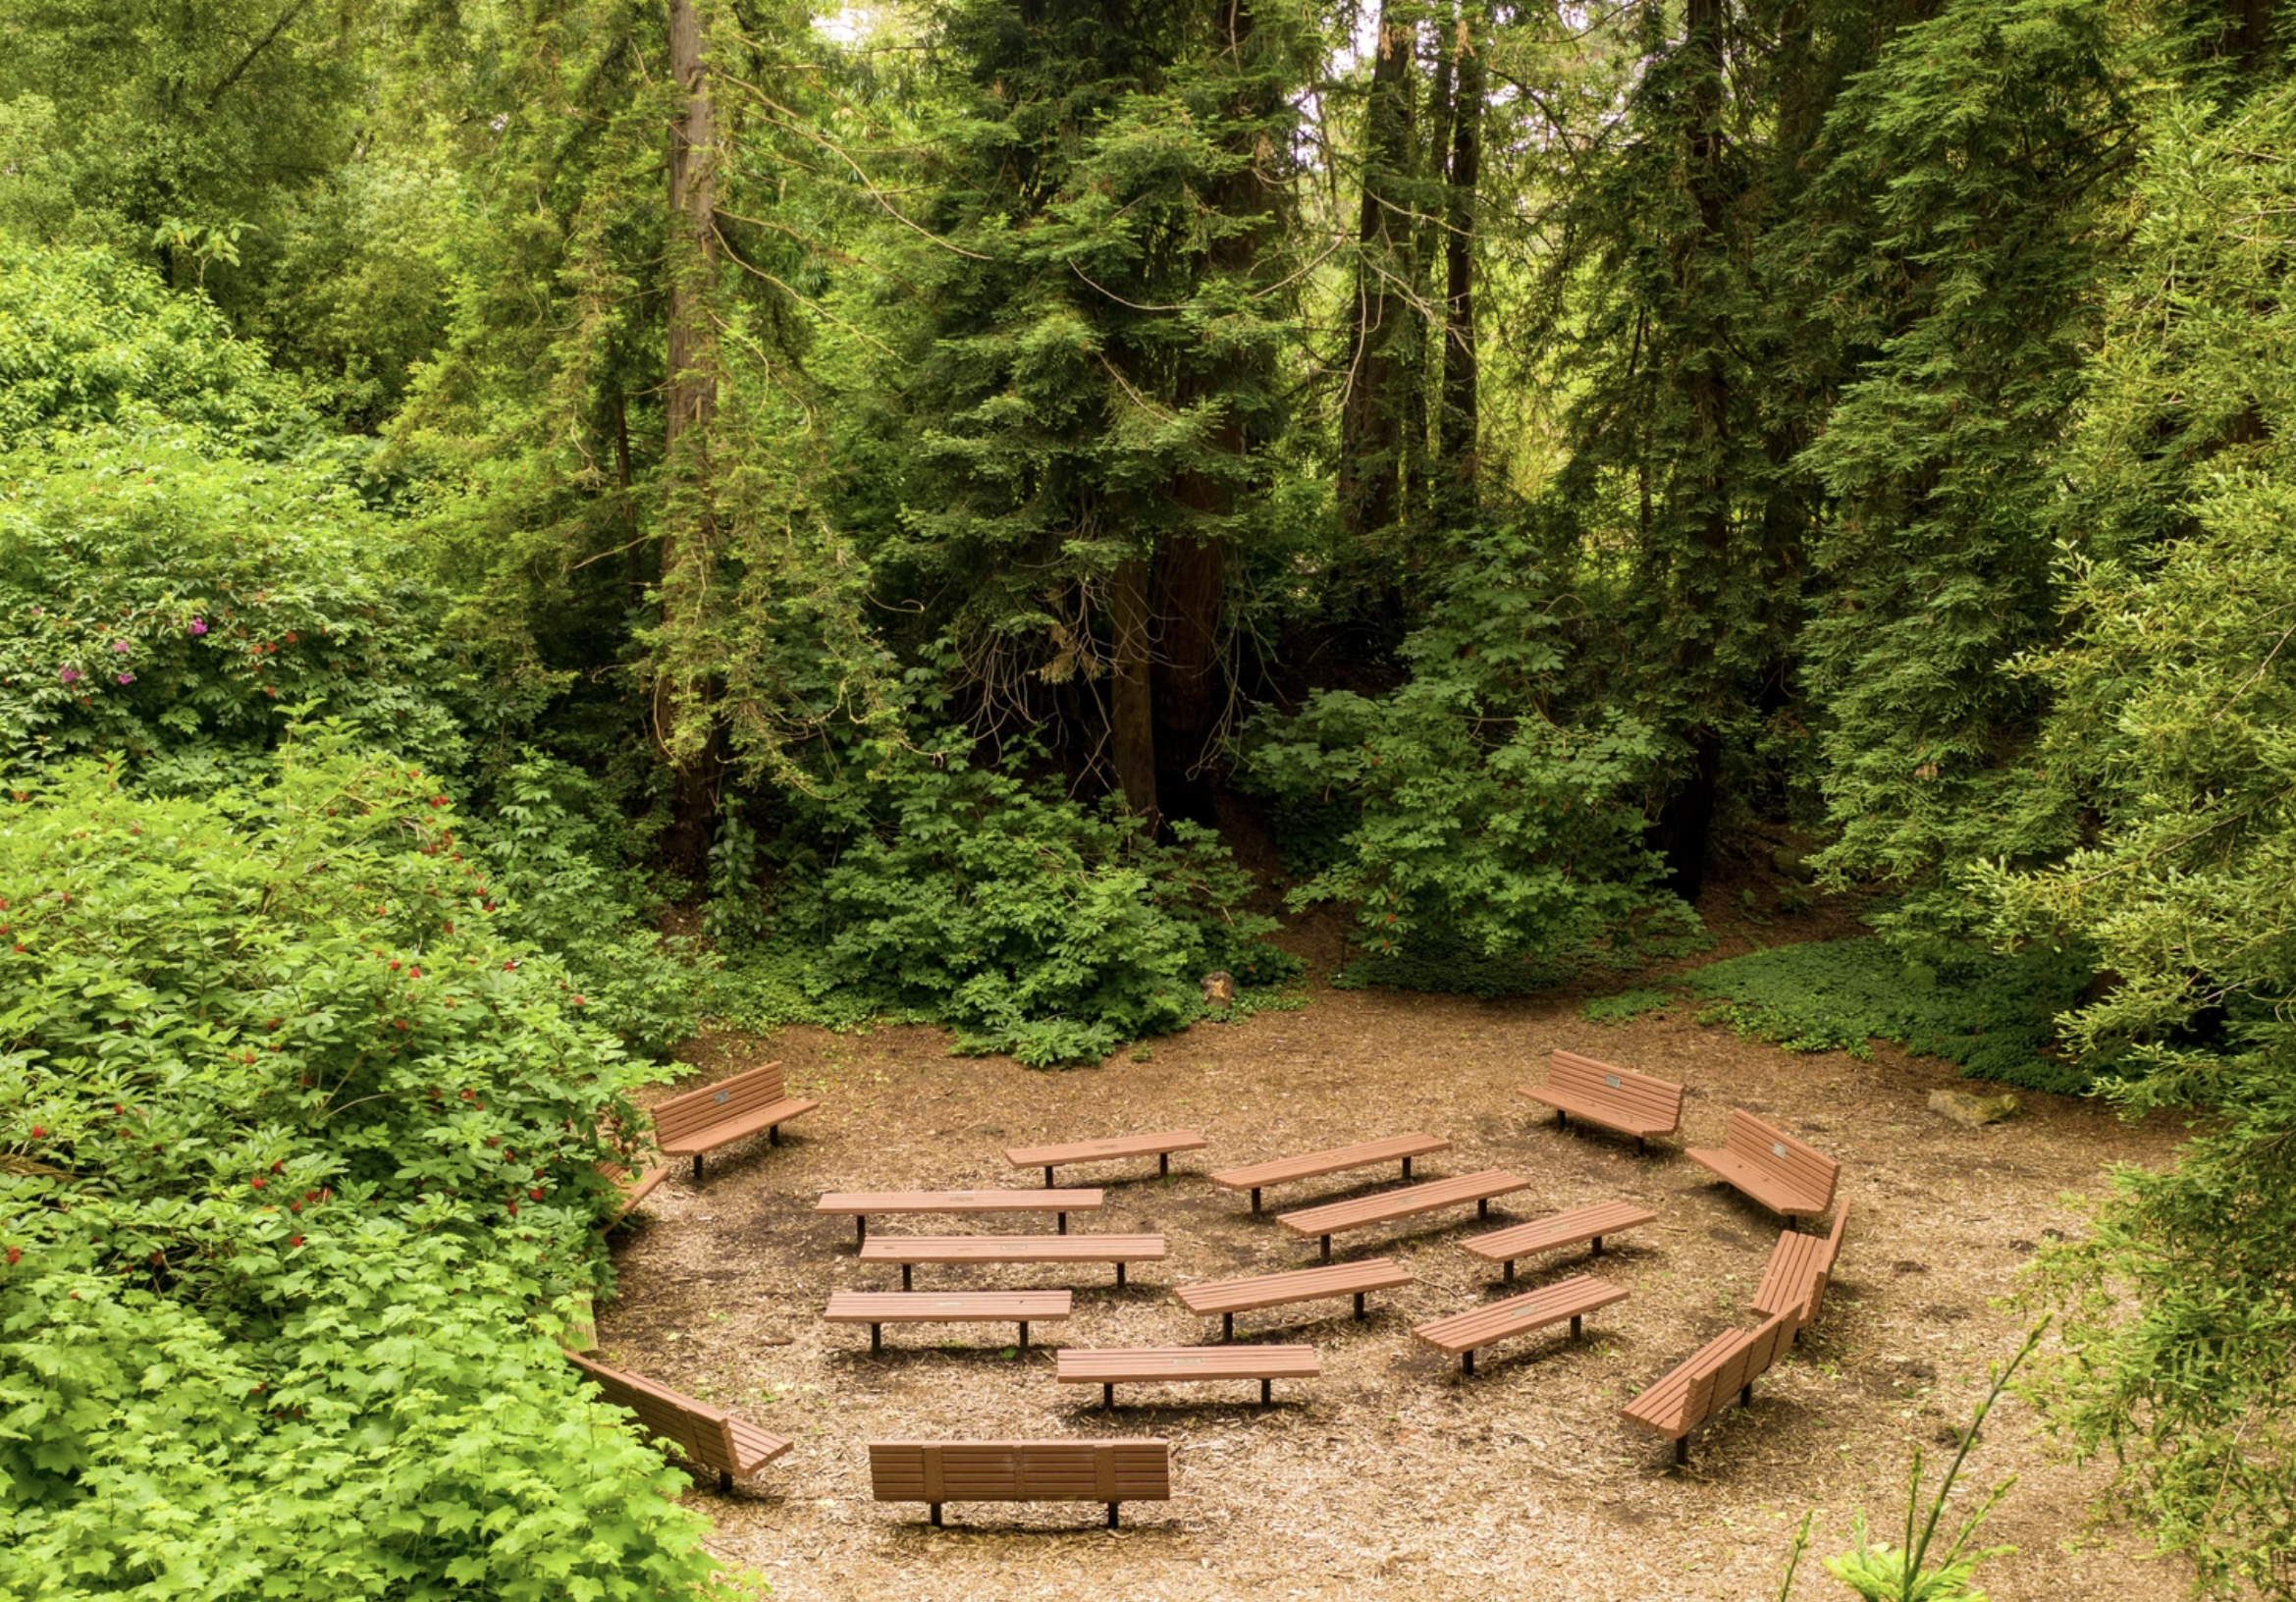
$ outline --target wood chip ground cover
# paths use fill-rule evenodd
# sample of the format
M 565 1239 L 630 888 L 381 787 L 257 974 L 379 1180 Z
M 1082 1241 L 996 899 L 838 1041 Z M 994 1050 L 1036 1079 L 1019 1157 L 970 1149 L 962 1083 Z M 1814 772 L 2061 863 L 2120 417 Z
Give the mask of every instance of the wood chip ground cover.
M 698 1082 L 780 1057 L 792 1091 L 826 1104 L 783 1136 L 714 1158 L 698 1193 L 680 1172 L 614 1240 L 621 1294 L 599 1314 L 610 1360 L 737 1410 L 797 1449 L 732 1496 L 691 1495 L 715 1522 L 714 1550 L 791 1599 L 1346 1598 L 1383 1581 L 1424 1598 L 1749 1599 L 1773 1596 L 1795 1521 L 1815 1506 L 1817 1553 L 1842 1549 L 1856 1509 L 1892 1518 L 1909 1451 L 1968 1416 L 1987 1362 L 2013 1348 L 2022 1320 L 1994 1307 L 2047 1233 L 2080 1227 L 2065 1193 L 2097 1194 L 2109 1163 L 2166 1161 L 2176 1125 L 2130 1126 L 2097 1104 L 2028 1094 L 2026 1115 L 1981 1131 L 1949 1126 L 1923 1105 L 1951 1070 L 1880 1046 L 1872 1060 L 1791 1055 L 1692 1023 L 1681 1008 L 1611 1028 L 1584 1022 L 1571 996 L 1497 1000 L 1317 990 L 1308 1010 L 1197 1029 L 1095 1070 L 1051 1073 L 950 1055 L 937 1030 L 704 1036 L 687 1049 Z M 1314 1344 L 1322 1379 L 1282 1383 L 1263 1414 L 1250 1384 L 1125 1388 L 1111 1416 L 1094 1387 L 1056 1385 L 1049 1349 L 1015 1355 L 1001 1326 L 895 1326 L 875 1358 L 866 1331 L 820 1321 L 831 1289 L 898 1289 L 896 1265 L 857 1262 L 850 1223 L 808 1211 L 822 1191 L 1041 1185 L 1003 1161 L 1003 1148 L 1182 1125 L 1211 1141 L 1159 1182 L 1150 1160 L 1072 1171 L 1063 1183 L 1105 1185 L 1108 1204 L 1072 1230 L 1167 1233 L 1172 1254 L 1115 1292 L 1107 1267 L 920 1267 L 919 1289 L 1074 1287 L 1075 1317 L 1032 1333 L 1045 1347 L 1185 1344 L 1218 1337 L 1169 1294 L 1178 1284 L 1308 1265 L 1315 1252 L 1201 1176 L 1211 1169 L 1420 1128 L 1456 1145 L 1415 1166 L 1428 1177 L 1511 1167 L 1533 1181 L 1478 1225 L 1469 1207 L 1340 1239 L 1338 1255 L 1395 1255 L 1419 1283 L 1375 1297 L 1365 1323 L 1332 1301 L 1243 1316 L 1239 1336 Z M 1561 1132 L 1514 1094 L 1559 1045 L 1686 1082 L 1684 1144 L 1718 1144 L 1732 1104 L 1776 1120 L 1842 1160 L 1852 1226 L 1823 1325 L 1758 1388 L 1755 1405 L 1699 1434 L 1688 1472 L 1669 1472 L 1667 1444 L 1621 1421 L 1622 1402 L 1748 1308 L 1779 1222 L 1660 1143 L 1647 1157 L 1601 1132 Z M 963 1505 L 934 1532 L 920 1508 L 870 1502 L 865 1446 L 869 1439 L 1145 1435 L 1174 1443 L 1174 1500 L 1132 1506 L 1114 1534 L 1094 1506 Z M 2052 1461 L 2025 1407 L 2011 1405 L 1971 1457 L 1970 1492 L 2021 1474 L 1987 1534 L 2020 1549 L 1985 1571 L 1995 1602 L 2178 1597 L 2189 1577 L 2179 1565 L 2142 1561 L 2142 1532 L 2084 1522 L 2100 1472 Z M 1587 1270 L 1630 1287 L 1631 1298 L 1589 1318 L 1582 1342 L 1553 1331 L 1486 1351 L 1473 1377 L 1408 1335 L 1412 1325 L 1498 1296 L 1498 1271 L 1458 1249 L 1476 1231 L 1614 1197 L 1660 1214 L 1592 1262 L 1572 1252 L 1519 1265 L 1519 1291 Z M 1271 1192 L 1268 1212 L 1397 1184 L 1389 1168 Z M 1808 1562 L 1795 1597 L 1845 1596 Z M 871 1231 L 945 1232 L 948 1219 L 886 1219 Z M 1025 1218 L 963 1222 L 967 1231 L 1040 1228 Z

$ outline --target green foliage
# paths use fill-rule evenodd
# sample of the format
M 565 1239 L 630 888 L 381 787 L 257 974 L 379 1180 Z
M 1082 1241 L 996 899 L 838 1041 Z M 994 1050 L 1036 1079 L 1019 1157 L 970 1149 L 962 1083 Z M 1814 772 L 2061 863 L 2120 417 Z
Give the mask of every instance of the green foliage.
M 1648 1013 L 1664 1010 L 1681 998 L 1673 991 L 1643 988 L 1629 988 L 1607 995 L 1588 998 L 1581 1006 L 1581 1015 L 1591 1022 L 1613 1024 L 1627 1022 Z
M 1880 937 L 1780 946 L 1705 966 L 1683 977 L 1692 991 L 1721 1001 L 1701 1020 L 1727 1022 L 1741 1035 L 1772 1041 L 1795 1051 L 1842 1050 L 1867 1057 L 1873 1038 L 1896 1041 L 1912 1054 L 1938 1056 L 1958 1065 L 1964 1075 L 2066 1095 L 2085 1091 L 2092 1083 L 2090 1069 L 2047 1052 L 2056 1041 L 2058 1016 L 2075 1004 L 2094 968 L 2080 953 L 2034 945 L 2002 958 L 1979 946 L 1940 947 L 1922 962 Z
M 274 783 L 194 800 L 134 792 L 104 767 L 76 763 L 16 783 L 0 839 L 0 906 L 11 953 L 0 957 L 0 1121 L 9 1133 L 0 1178 L 0 1591 L 55 1601 L 112 1595 L 649 1597 L 702 1585 L 713 1569 L 694 1521 L 661 1497 L 682 1481 L 578 1387 L 551 1339 L 568 1296 L 601 1283 L 602 1159 L 630 1070 L 551 959 L 495 932 L 483 874 L 457 854 L 458 818 L 415 769 L 354 756 L 337 728 L 291 748 Z

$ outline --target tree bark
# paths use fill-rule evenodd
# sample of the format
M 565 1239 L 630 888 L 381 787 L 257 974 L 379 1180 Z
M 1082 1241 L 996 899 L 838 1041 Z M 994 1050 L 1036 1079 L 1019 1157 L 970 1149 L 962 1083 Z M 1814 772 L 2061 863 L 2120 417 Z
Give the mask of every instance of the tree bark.
M 1161 814 L 1157 803 L 1155 731 L 1152 705 L 1148 567 L 1146 558 L 1132 558 L 1118 563 L 1113 576 L 1112 618 L 1113 694 L 1110 718 L 1113 766 L 1127 806 L 1152 835 L 1161 826 Z
M 1486 72 L 1473 35 L 1463 27 L 1454 47 L 1459 51 L 1452 104 L 1452 144 L 1445 195 L 1446 319 L 1443 370 L 1443 403 L 1438 443 L 1459 512 L 1470 511 L 1478 469 L 1478 359 L 1474 310 L 1475 235 Z
M 1396 521 L 1401 461 L 1396 350 L 1408 312 L 1395 281 L 1406 265 L 1397 241 L 1408 237 L 1410 211 L 1400 190 L 1411 164 L 1413 25 L 1400 17 L 1397 0 L 1383 0 L 1365 126 L 1356 293 L 1341 420 L 1341 451 L 1337 485 L 1344 529 L 1357 538 Z

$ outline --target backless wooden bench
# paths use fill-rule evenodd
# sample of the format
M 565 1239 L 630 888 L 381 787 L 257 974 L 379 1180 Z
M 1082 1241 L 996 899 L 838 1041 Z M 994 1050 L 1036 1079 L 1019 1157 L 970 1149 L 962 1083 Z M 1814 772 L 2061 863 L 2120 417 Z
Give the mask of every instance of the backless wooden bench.
M 890 1236 L 881 1234 L 860 1244 L 859 1260 L 900 1263 L 902 1291 L 912 1290 L 912 1265 L 924 1263 L 1113 1263 L 1117 1289 L 1127 1285 L 1127 1264 L 1165 1259 L 1168 1245 L 1163 1235 Z
M 704 1153 L 766 1131 L 770 1144 L 778 1145 L 778 1125 L 819 1107 L 820 1101 L 786 1096 L 781 1064 L 775 1061 L 701 1089 L 667 1098 L 649 1109 L 658 1148 L 667 1156 L 691 1156 L 694 1183 L 701 1183 Z
M 1649 1137 L 1674 1135 L 1680 1127 L 1683 1089 L 1682 1085 L 1634 1072 L 1558 1048 L 1551 1053 L 1548 1080 L 1544 1089 L 1520 1088 L 1516 1095 L 1555 1108 L 1560 1129 L 1574 1116 L 1633 1137 L 1641 1149 Z
M 1467 1240 L 1461 1244 L 1469 1254 L 1503 1264 L 1503 1282 L 1515 1279 L 1515 1259 L 1565 1247 L 1591 1242 L 1591 1256 L 1602 1256 L 1602 1238 L 1654 1222 L 1655 1212 L 1627 1202 L 1607 1202 L 1576 1208 Z
M 816 1213 L 853 1215 L 859 1240 L 867 1241 L 867 1217 L 890 1213 L 974 1214 L 1054 1212 L 1059 1233 L 1066 1234 L 1068 1212 L 1100 1209 L 1104 1195 L 1099 1189 L 1055 1189 L 1028 1190 L 1007 1188 L 941 1192 L 826 1193 L 813 1209 Z
M 1366 1317 L 1365 1296 L 1372 1291 L 1393 1290 L 1415 1282 L 1410 1270 L 1384 1256 L 1355 1262 L 1179 1287 L 1174 1294 L 1193 1313 L 1223 1318 L 1223 1339 L 1233 1340 L 1235 1313 L 1307 1301 L 1352 1295 L 1356 1319 Z
M 566 1359 L 594 1382 L 608 1402 L 636 1415 L 639 1426 L 649 1435 L 671 1446 L 698 1468 L 715 1472 L 721 1492 L 729 1491 L 735 1478 L 745 1478 L 791 1449 L 791 1443 L 734 1417 L 731 1414 L 569 1351 Z
M 880 1502 L 924 1502 L 931 1508 L 931 1524 L 941 1526 L 943 1505 L 954 1501 L 1104 1502 L 1108 1528 L 1118 1527 L 1120 1504 L 1130 1501 L 1162 1501 L 1170 1498 L 1170 1458 L 1167 1440 L 1146 1439 L 1021 1441 L 875 1442 L 869 1444 L 873 1499 Z
M 1157 1157 L 1159 1177 L 1170 1173 L 1170 1158 L 1173 1153 L 1203 1148 L 1208 1144 L 1200 1133 L 1192 1130 L 1172 1130 L 1059 1145 L 1007 1148 L 1005 1155 L 1015 1168 L 1042 1168 L 1047 1190 L 1054 1185 L 1054 1170 L 1059 1167 L 1153 1155 Z
M 1794 1318 L 1793 1338 L 1817 1320 L 1843 1242 L 1850 1205 L 1846 1199 L 1840 1203 L 1832 1230 L 1826 1238 L 1787 1230 L 1778 1240 L 1753 1302 L 1755 1308 L 1766 1316 L 1791 1312 Z
M 1404 1180 L 1412 1179 L 1414 1158 L 1449 1149 L 1451 1142 L 1421 1133 L 1410 1133 L 1370 1142 L 1259 1163 L 1209 1175 L 1212 1183 L 1228 1189 L 1250 1191 L 1252 1211 L 1260 1211 L 1260 1193 L 1264 1188 L 1372 1166 L 1400 1158 Z
M 1488 1218 L 1491 1199 L 1528 1188 L 1529 1181 L 1506 1170 L 1487 1170 L 1478 1173 L 1402 1187 L 1364 1197 L 1277 1215 L 1277 1224 L 1296 1234 L 1321 1240 L 1321 1260 L 1331 1261 L 1331 1240 L 1335 1233 L 1391 1222 L 1468 1202 L 1476 1203 L 1478 1217 Z
M 1629 1420 L 1674 1440 L 1676 1466 L 1689 1463 L 1688 1439 L 1693 1431 L 1728 1409 L 1734 1399 L 1741 1406 L 1751 1405 L 1753 1384 L 1790 1345 L 1794 1328 L 1792 1313 L 1778 1313 L 1753 1331 L 1732 1330 L 1720 1335 L 1634 1398 L 1622 1412 Z
M 1725 1146 L 1720 1148 L 1688 1148 L 1684 1154 L 1763 1205 L 1786 1216 L 1791 1226 L 1800 1218 L 1821 1216 L 1832 1202 L 1840 1165 L 1813 1148 L 1745 1111 L 1734 1108 L 1730 1113 Z
M 1416 1326 L 1413 1336 L 1447 1353 L 1461 1357 L 1463 1376 L 1474 1373 L 1474 1351 L 1568 1318 L 1573 1338 L 1581 1335 L 1583 1315 L 1629 1298 L 1629 1290 L 1590 1275 L 1579 1275 L 1525 1294 Z
M 948 1294 L 896 1292 L 879 1293 L 832 1291 L 824 1317 L 829 1323 L 868 1323 L 873 1352 L 882 1351 L 881 1326 L 886 1323 L 951 1322 L 1017 1322 L 1019 1349 L 1028 1349 L 1030 1323 L 1068 1319 L 1072 1310 L 1070 1291 L 985 1292 Z
M 1321 1370 L 1314 1347 L 1304 1345 L 1242 1345 L 1223 1347 L 1173 1347 L 1119 1349 L 1063 1348 L 1055 1354 L 1055 1379 L 1061 1382 L 1102 1385 L 1104 1407 L 1114 1408 L 1117 1383 L 1191 1383 L 1231 1379 L 1258 1379 L 1262 1407 L 1272 1404 L 1272 1382 L 1278 1378 L 1317 1378 Z

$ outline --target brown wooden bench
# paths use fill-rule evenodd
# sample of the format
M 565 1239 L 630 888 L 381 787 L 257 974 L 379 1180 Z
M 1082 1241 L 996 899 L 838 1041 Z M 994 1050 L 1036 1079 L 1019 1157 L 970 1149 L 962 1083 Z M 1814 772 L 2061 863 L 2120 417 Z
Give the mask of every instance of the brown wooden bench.
M 1042 1168 L 1046 1189 L 1054 1185 L 1054 1170 L 1059 1167 L 1151 1155 L 1157 1156 L 1159 1177 L 1170 1173 L 1170 1157 L 1173 1153 L 1203 1148 L 1208 1144 L 1201 1134 L 1192 1130 L 1174 1130 L 1051 1146 L 1006 1148 L 1007 1160 L 1016 1168 Z
M 1355 1318 L 1366 1317 L 1365 1296 L 1370 1292 L 1395 1289 L 1415 1282 L 1411 1271 L 1387 1257 L 1377 1257 L 1351 1263 L 1178 1287 L 1176 1298 L 1193 1312 L 1223 1318 L 1223 1339 L 1233 1340 L 1235 1313 L 1332 1297 L 1353 1296 Z
M 1055 1356 L 1055 1380 L 1068 1383 L 1097 1383 L 1103 1387 L 1103 1407 L 1115 1407 L 1114 1386 L 1119 1383 L 1191 1383 L 1229 1379 L 1258 1379 L 1262 1407 L 1272 1404 L 1272 1382 L 1278 1378 L 1316 1378 L 1321 1373 L 1315 1349 L 1306 1345 L 1244 1345 L 1227 1347 L 1171 1347 L 1117 1349 L 1062 1348 Z
M 924 1502 L 931 1508 L 931 1524 L 940 1527 L 944 1503 L 981 1501 L 1099 1502 L 1106 1504 L 1108 1528 L 1118 1527 L 1120 1503 L 1170 1499 L 1170 1454 L 1165 1439 L 1017 1441 L 876 1442 L 869 1443 L 873 1499 L 880 1502 Z
M 1417 1326 L 1413 1331 L 1415 1337 L 1450 1354 L 1461 1356 L 1463 1376 L 1473 1374 L 1475 1350 L 1568 1318 L 1573 1338 L 1581 1335 L 1583 1315 L 1628 1298 L 1629 1290 L 1590 1275 L 1579 1275 L 1524 1294 Z
M 1043 1291 L 952 1293 L 865 1292 L 832 1292 L 824 1318 L 829 1323 L 867 1323 L 870 1327 L 873 1353 L 882 1351 L 881 1327 L 886 1323 L 959 1322 L 1017 1322 L 1019 1349 L 1027 1350 L 1030 1323 L 1068 1319 L 1073 1308 L 1070 1291 Z
M 1252 1211 L 1260 1211 L 1260 1193 L 1264 1188 L 1372 1166 L 1400 1158 L 1403 1178 L 1412 1179 L 1414 1158 L 1449 1149 L 1451 1142 L 1421 1133 L 1410 1133 L 1375 1141 L 1275 1160 L 1211 1174 L 1211 1182 L 1224 1188 L 1250 1191 Z
M 867 1217 L 890 1213 L 980 1214 L 1026 1212 L 1054 1212 L 1059 1233 L 1066 1234 L 1068 1212 L 1099 1209 L 1104 1200 L 1099 1189 L 1060 1189 L 1027 1190 L 1007 1188 L 941 1192 L 838 1193 L 824 1194 L 813 1210 L 818 1213 L 853 1215 L 859 1240 L 867 1241 Z
M 1688 1148 L 1684 1154 L 1756 1202 L 1792 1221 L 1822 1215 L 1833 1201 L 1840 1165 L 1813 1148 L 1745 1111 L 1734 1108 L 1730 1113 L 1725 1145 L 1720 1148 Z
M 1297 1235 L 1321 1239 L 1321 1259 L 1330 1260 L 1333 1234 L 1389 1222 L 1474 1202 L 1478 1217 L 1488 1218 L 1491 1199 L 1528 1188 L 1528 1181 L 1507 1170 L 1487 1170 L 1473 1174 L 1405 1186 L 1364 1197 L 1277 1215 L 1278 1224 Z
M 1716 1338 L 1633 1399 L 1622 1412 L 1629 1420 L 1675 1440 L 1675 1464 L 1687 1465 L 1689 1436 L 1695 1429 L 1727 1410 L 1734 1399 L 1741 1406 L 1750 1405 L 1754 1383 L 1792 1343 L 1793 1314 L 1781 1312 L 1753 1331 L 1731 1330 Z
M 613 1229 L 672 1172 L 670 1165 L 665 1164 L 651 1167 L 637 1166 L 609 1159 L 596 1163 L 596 1171 L 614 1187 L 614 1199 L 611 1205 L 605 1228 Z
M 1518 1089 L 1516 1095 L 1554 1107 L 1560 1129 L 1572 1115 L 1635 1138 L 1638 1148 L 1645 1148 L 1647 1137 L 1673 1135 L 1680 1129 L 1683 1086 L 1634 1072 L 1561 1049 L 1552 1051 L 1546 1087 Z
M 1591 1242 L 1591 1256 L 1602 1255 L 1602 1238 L 1652 1223 L 1656 1217 L 1653 1211 L 1626 1202 L 1607 1202 L 1570 1210 L 1469 1239 L 1462 1243 L 1468 1253 L 1503 1264 L 1503 1281 L 1514 1280 L 1516 1259 L 1559 1248 Z
M 912 1265 L 923 1263 L 1113 1263 L 1117 1288 L 1124 1288 L 1128 1263 L 1164 1259 L 1168 1251 L 1163 1235 L 881 1236 L 862 1242 L 860 1260 L 900 1263 L 902 1290 L 912 1290 Z
M 745 1478 L 791 1449 L 791 1443 L 734 1417 L 731 1414 L 569 1351 L 566 1359 L 596 1384 L 607 1402 L 630 1412 L 647 1434 L 671 1446 L 699 1468 L 715 1472 L 721 1492 L 729 1491 L 735 1478 Z
M 785 1092 L 781 1063 L 773 1062 L 701 1089 L 667 1098 L 649 1109 L 658 1148 L 667 1156 L 691 1156 L 693 1180 L 698 1186 L 703 1174 L 703 1154 L 766 1131 L 770 1144 L 778 1145 L 778 1125 L 819 1107 L 819 1100 L 790 1098 Z
M 1794 1336 L 1817 1320 L 1843 1241 L 1850 1204 L 1845 1199 L 1838 1207 L 1833 1228 L 1825 1238 L 1787 1230 L 1778 1240 L 1753 1302 L 1756 1309 L 1767 1316 L 1790 1312 L 1795 1316 Z

